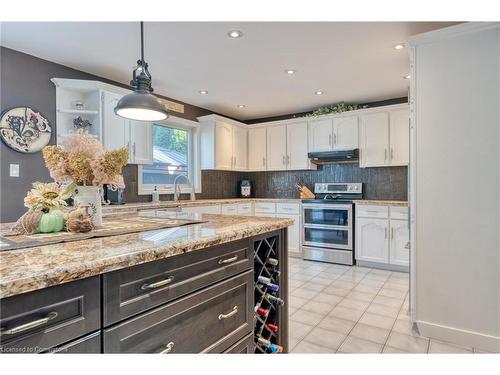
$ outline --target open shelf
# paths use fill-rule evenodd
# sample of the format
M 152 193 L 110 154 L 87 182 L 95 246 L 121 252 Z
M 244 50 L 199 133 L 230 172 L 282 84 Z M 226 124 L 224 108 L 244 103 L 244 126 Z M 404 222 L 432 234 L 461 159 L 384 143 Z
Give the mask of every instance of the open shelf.
M 56 111 L 63 114 L 78 115 L 98 115 L 100 111 L 96 110 L 87 110 L 67 109 L 59 109 Z

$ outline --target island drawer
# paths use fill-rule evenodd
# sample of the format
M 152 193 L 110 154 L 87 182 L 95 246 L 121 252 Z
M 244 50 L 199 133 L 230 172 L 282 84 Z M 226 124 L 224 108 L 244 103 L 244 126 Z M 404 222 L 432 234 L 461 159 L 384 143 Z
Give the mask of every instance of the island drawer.
M 34 353 L 44 351 L 75 339 L 100 328 L 100 278 L 96 276 L 7 298 L 0 299 L 0 352 L 11 353 Z
M 216 282 L 237 274 L 253 267 L 253 254 L 251 250 L 249 240 L 245 239 L 228 243 L 210 248 L 191 252 L 109 273 L 103 275 L 104 326 L 110 325 L 200 289 Z
M 73 341 L 67 344 L 58 347 L 48 351 L 48 353 L 55 354 L 101 354 L 101 335 L 100 331 L 98 331 L 79 339 Z
M 254 352 L 254 337 L 253 333 L 251 333 L 225 351 L 224 352 L 224 353 L 231 354 L 253 354 Z
M 220 353 L 253 331 L 253 271 L 248 271 L 239 275 L 218 283 L 185 297 L 130 319 L 115 326 L 104 330 L 104 353 L 202 353 L 207 352 Z

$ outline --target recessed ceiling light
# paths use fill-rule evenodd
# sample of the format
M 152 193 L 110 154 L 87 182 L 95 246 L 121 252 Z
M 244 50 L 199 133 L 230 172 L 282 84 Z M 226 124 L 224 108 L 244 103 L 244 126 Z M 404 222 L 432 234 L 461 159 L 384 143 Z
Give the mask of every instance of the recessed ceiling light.
M 322 95 L 323 93 L 323 91 L 319 90 L 314 93 L 317 95 Z
M 208 91 L 206 90 L 199 90 L 199 94 L 204 95 L 208 94 Z
M 407 74 L 409 75 L 406 75 L 402 78 L 406 79 L 410 79 L 411 77 L 411 75 Z
M 393 49 L 397 50 L 401 50 L 401 49 L 405 48 L 405 44 L 401 43 L 395 45 L 394 44 Z
M 296 70 L 292 69 L 289 69 L 285 70 L 286 73 L 290 75 L 292 75 L 296 73 Z
M 232 30 L 228 32 L 228 36 L 231 38 L 239 38 L 243 36 L 243 32 L 242 32 L 238 30 Z
M 243 105 L 241 104 L 236 106 L 239 108 L 245 108 L 246 106 L 247 105 Z

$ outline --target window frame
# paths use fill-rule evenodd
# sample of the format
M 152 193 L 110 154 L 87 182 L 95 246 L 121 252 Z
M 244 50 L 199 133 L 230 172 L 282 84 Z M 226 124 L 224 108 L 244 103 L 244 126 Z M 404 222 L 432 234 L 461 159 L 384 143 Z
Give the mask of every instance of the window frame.
M 188 148 L 188 169 L 189 173 L 188 178 L 193 183 L 196 193 L 201 193 L 200 145 L 200 131 L 198 122 L 173 116 L 161 121 L 153 122 L 151 126 L 157 125 L 185 130 L 189 132 L 188 139 L 189 139 Z M 174 194 L 174 184 L 163 185 L 143 184 L 143 166 L 138 164 L 138 195 L 151 195 L 154 190 L 154 186 L 157 186 L 158 192 L 161 194 Z M 188 184 L 179 184 L 181 193 L 190 193 L 191 191 Z M 152 147 L 151 149 L 153 153 L 154 144 L 152 142 Z

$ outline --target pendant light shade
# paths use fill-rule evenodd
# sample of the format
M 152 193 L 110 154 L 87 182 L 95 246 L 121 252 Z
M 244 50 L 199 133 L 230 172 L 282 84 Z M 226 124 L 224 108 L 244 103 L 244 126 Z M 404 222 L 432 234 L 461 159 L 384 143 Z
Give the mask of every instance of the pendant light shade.
M 144 59 L 143 21 L 141 24 L 141 59 L 137 61 L 137 65 L 133 72 L 133 78 L 130 83 L 134 88 L 134 92 L 126 95 L 120 99 L 114 110 L 117 115 L 128 119 L 144 121 L 158 121 L 168 118 L 168 114 L 165 107 L 157 97 L 152 94 L 153 90 L 151 85 L 152 79 L 151 75 L 148 70 L 148 65 Z

